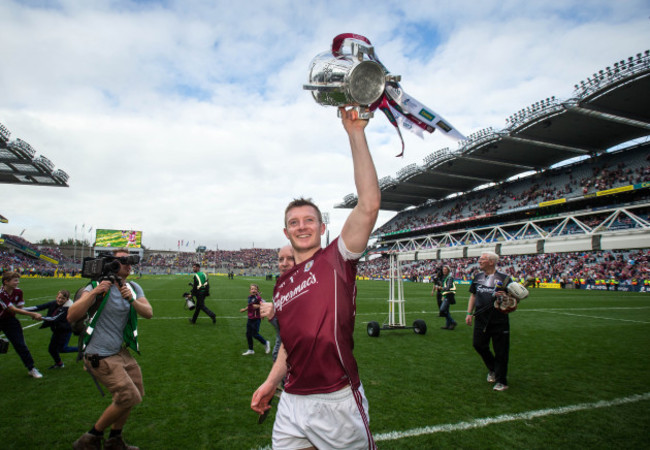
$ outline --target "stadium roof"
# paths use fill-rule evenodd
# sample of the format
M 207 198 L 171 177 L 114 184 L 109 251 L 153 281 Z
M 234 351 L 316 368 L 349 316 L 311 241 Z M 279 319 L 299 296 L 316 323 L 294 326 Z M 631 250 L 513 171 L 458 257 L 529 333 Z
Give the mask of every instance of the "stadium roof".
M 388 176 L 379 180 L 382 197 L 381 209 L 396 211 L 442 199 L 453 193 L 466 192 L 488 183 L 497 183 L 524 172 L 544 170 L 557 163 L 579 156 L 594 156 L 624 142 L 650 135 L 650 51 L 617 62 L 576 85 L 573 97 L 562 102 L 550 96 L 506 118 L 507 127 L 498 131 L 488 128 L 471 135 L 454 150 L 446 148 L 435 151 L 424 159 L 423 165 L 411 164 L 398 171 L 395 178 Z M 349 194 L 337 208 L 353 208 L 357 202 L 357 195 Z
M 11 134 L 7 128 L 0 124 L 0 183 L 5 184 L 19 184 L 42 185 L 68 187 L 67 181 L 69 177 L 64 171 L 58 169 L 54 171 L 54 165 L 49 159 L 42 155 L 35 157 L 36 152 L 28 143 L 20 139 L 10 140 Z

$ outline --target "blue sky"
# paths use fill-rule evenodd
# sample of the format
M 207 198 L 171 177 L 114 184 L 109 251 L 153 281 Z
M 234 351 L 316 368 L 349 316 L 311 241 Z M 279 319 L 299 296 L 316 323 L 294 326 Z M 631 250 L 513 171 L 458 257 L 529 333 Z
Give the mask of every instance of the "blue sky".
M 545 97 L 570 98 L 574 84 L 609 64 L 647 49 L 650 38 L 650 5 L 645 1 L 383 1 L 164 1 L 96 1 L 20 2 L 0 1 L 0 38 L 3 62 L 0 66 L 0 122 L 70 175 L 70 189 L 5 185 L 2 190 L 12 201 L 3 203 L 0 213 L 10 220 L 0 231 L 32 239 L 73 237 L 75 226 L 142 230 L 145 246 L 172 250 L 181 239 L 214 248 L 278 247 L 284 244 L 282 212 L 287 202 L 298 196 L 311 196 L 331 217 L 331 235 L 336 236 L 348 213 L 333 207 L 354 190 L 348 142 L 333 108 L 318 106 L 303 88 L 310 59 L 329 48 L 333 36 L 350 31 L 370 38 L 381 61 L 393 73 L 401 75 L 404 90 L 446 118 L 466 135 L 487 127 L 504 128 L 507 116 Z M 406 156 L 395 159 L 400 147 L 399 139 L 382 115 L 375 116 L 366 130 L 380 179 L 445 147 L 456 148 L 457 144 L 435 133 L 423 140 L 405 133 Z M 381 213 L 379 226 L 394 213 Z

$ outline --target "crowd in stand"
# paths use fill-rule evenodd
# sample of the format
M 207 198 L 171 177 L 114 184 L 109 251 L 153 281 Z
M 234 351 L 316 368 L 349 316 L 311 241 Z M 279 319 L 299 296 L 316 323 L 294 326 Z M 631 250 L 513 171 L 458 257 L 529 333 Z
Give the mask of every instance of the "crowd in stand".
M 19 253 L 12 253 L 5 251 L 0 251 L 0 273 L 3 273 L 7 271 L 16 271 L 24 275 L 54 276 L 58 268 L 60 274 L 66 272 L 68 269 L 62 269 L 51 263 L 42 260 L 38 260 Z M 75 269 L 69 269 L 71 271 Z
M 275 267 L 278 249 L 269 249 L 253 248 L 233 251 L 227 250 L 210 250 L 200 253 L 181 252 L 169 253 L 170 252 L 162 253 L 153 252 L 146 254 L 140 266 L 161 267 L 168 267 L 189 268 L 193 263 L 198 263 L 206 267 L 258 268 L 266 268 L 270 269 Z
M 49 246 L 39 245 L 36 250 L 41 253 L 54 259 L 59 262 L 72 262 L 69 258 L 65 257 L 63 253 L 59 247 L 53 247 Z
M 451 221 L 533 205 L 543 201 L 609 189 L 614 187 L 650 181 L 650 155 L 645 147 L 639 150 L 602 155 L 592 160 L 548 171 L 523 179 L 433 203 L 427 206 L 400 214 L 374 232 L 379 234 L 444 224 Z M 649 250 L 643 251 L 571 253 L 518 256 L 504 256 L 499 266 L 509 274 L 519 279 L 534 277 L 550 281 L 568 280 L 576 278 L 592 279 L 613 277 L 623 280 L 648 277 Z M 210 250 L 203 252 L 166 252 L 146 251 L 140 269 L 154 268 L 151 273 L 161 273 L 161 269 L 181 271 L 189 269 L 194 262 L 220 270 L 245 269 L 249 268 L 273 271 L 276 265 L 277 249 L 250 248 L 235 251 L 223 250 Z M 18 252 L 0 251 L 0 271 L 15 270 L 25 274 L 37 274 L 49 276 L 62 273 L 75 274 L 80 268 L 56 246 L 34 245 L 20 236 L 4 235 L 20 245 L 48 256 L 60 262 L 56 265 L 29 257 Z M 456 279 L 469 280 L 477 269 L 475 258 L 434 261 L 421 261 L 403 264 L 402 273 L 406 278 L 421 280 L 431 276 L 440 264 L 449 264 Z M 359 275 L 371 278 L 389 278 L 389 258 L 381 257 L 359 264 Z M 605 215 L 581 218 L 588 227 L 596 226 L 605 219 Z M 630 217 L 619 217 L 616 226 L 623 227 L 633 225 Z M 571 222 L 564 233 L 570 233 L 578 227 Z M 549 231 L 557 224 L 552 221 L 548 223 Z M 649 211 L 645 210 L 641 212 L 647 218 Z
M 173 268 L 177 270 L 188 270 L 196 262 L 206 267 L 226 268 L 256 268 L 272 270 L 276 265 L 277 249 L 253 249 L 208 251 L 203 253 L 185 252 L 146 252 L 145 257 L 140 264 L 140 270 L 148 267 L 161 268 Z M 14 270 L 26 275 L 31 274 L 35 275 L 50 276 L 65 274 L 74 275 L 79 271 L 78 265 L 71 264 L 70 260 L 64 257 L 59 247 L 51 247 L 39 246 L 38 251 L 48 255 L 59 261 L 58 266 L 44 260 L 36 259 L 19 252 L 0 251 L 0 272 Z M 31 246 L 27 248 L 34 248 L 26 241 Z
M 518 208 L 534 206 L 542 202 L 566 197 L 581 196 L 588 193 L 610 189 L 615 187 L 641 183 L 650 181 L 650 156 L 645 148 L 645 153 L 641 150 L 631 153 L 604 154 L 587 163 L 583 162 L 568 166 L 551 170 L 519 180 L 504 183 L 500 185 L 448 199 L 441 200 L 427 206 L 403 213 L 396 216 L 377 230 L 374 234 L 381 234 L 441 224 L 489 213 L 506 212 Z
M 553 254 L 502 256 L 499 262 L 499 268 L 517 279 L 538 278 L 544 282 L 572 282 L 575 278 L 586 279 L 606 279 L 615 278 L 622 283 L 628 283 L 635 279 L 650 279 L 650 249 L 643 250 L 560 253 Z M 168 254 L 152 253 L 142 262 L 142 266 L 170 267 L 185 268 L 198 261 L 204 266 L 209 267 L 214 265 L 214 261 L 218 261 L 217 268 L 222 263 L 236 267 L 274 267 L 277 249 L 243 249 L 236 251 L 209 251 L 203 254 L 191 253 L 178 253 Z M 402 263 L 401 272 L 404 278 L 421 281 L 426 280 L 434 274 L 437 268 L 445 264 L 451 267 L 452 273 L 457 280 L 469 281 L 478 269 L 477 258 L 430 260 Z M 0 272 L 14 270 L 26 275 L 52 276 L 56 273 L 61 274 L 76 275 L 78 269 L 64 265 L 56 266 L 48 262 L 34 259 L 21 254 L 0 251 Z M 389 279 L 389 257 L 379 257 L 368 261 L 360 261 L 358 275 L 374 279 Z
M 34 252 L 43 254 L 54 259 L 58 262 L 66 263 L 72 261 L 70 259 L 65 257 L 63 253 L 58 246 L 40 245 L 35 245 L 25 239 L 21 236 L 12 235 L 8 234 L 3 234 L 2 237 L 20 245 Z
M 634 280 L 644 280 L 650 278 L 650 249 L 642 250 L 559 253 L 532 255 L 513 255 L 500 257 L 498 268 L 519 281 L 537 277 L 541 282 L 570 283 L 577 278 L 586 280 L 615 279 L 624 284 L 630 284 Z M 463 258 L 458 259 L 428 260 L 402 263 L 401 270 L 402 276 L 407 279 L 421 281 L 427 280 L 435 274 L 436 269 L 444 265 L 449 265 L 456 280 L 470 281 L 478 269 L 477 258 Z M 373 279 L 388 279 L 390 275 L 389 258 L 381 257 L 359 263 L 359 275 Z

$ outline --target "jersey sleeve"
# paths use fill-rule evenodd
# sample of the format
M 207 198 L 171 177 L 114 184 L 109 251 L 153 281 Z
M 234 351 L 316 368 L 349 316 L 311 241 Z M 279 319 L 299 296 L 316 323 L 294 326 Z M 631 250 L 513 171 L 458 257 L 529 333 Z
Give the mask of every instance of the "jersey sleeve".
M 476 294 L 476 284 L 475 279 L 473 279 L 469 287 L 469 290 L 470 294 Z
M 145 295 L 143 289 L 137 283 L 133 282 L 131 282 L 131 284 L 136 294 L 136 299 L 139 298 L 145 297 Z
M 25 303 L 22 290 L 20 290 L 16 289 L 17 293 L 16 307 L 21 308 L 23 307 Z
M 338 249 L 344 260 L 348 261 L 351 260 L 357 260 L 361 258 L 362 255 L 363 257 L 364 252 L 359 253 L 355 253 L 348 250 L 341 236 L 339 236 L 338 239 Z

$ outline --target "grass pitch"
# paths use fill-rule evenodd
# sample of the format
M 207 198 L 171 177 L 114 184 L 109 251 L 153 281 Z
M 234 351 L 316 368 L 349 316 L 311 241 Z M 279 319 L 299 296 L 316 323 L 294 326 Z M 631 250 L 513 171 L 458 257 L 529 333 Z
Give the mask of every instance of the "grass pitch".
M 445 319 L 439 318 L 429 284 L 405 284 L 407 325 L 420 318 L 427 322 L 427 335 L 415 335 L 411 329 L 383 331 L 377 339 L 366 336 L 367 321 L 386 322 L 388 314 L 388 282 L 359 281 L 355 351 L 370 407 L 371 427 L 381 449 L 478 448 L 648 448 L 650 421 L 650 301 L 648 294 L 569 290 L 534 290 L 511 317 L 510 390 L 496 393 L 486 381 L 486 370 L 471 345 L 471 328 L 463 324 L 467 302 L 467 286 L 461 286 L 451 313 L 459 323 L 455 331 L 441 330 Z M 154 309 L 154 319 L 139 321 L 141 354 L 136 356 L 143 370 L 146 391 L 143 403 L 134 409 L 124 431 L 127 442 L 149 449 L 255 449 L 270 446 L 274 411 L 263 425 L 257 425 L 257 416 L 249 407 L 251 395 L 265 378 L 272 363 L 257 341 L 254 355 L 244 357 L 246 315 L 238 310 L 246 305 L 249 282 L 260 284 L 263 298 L 271 298 L 273 282 L 257 278 L 211 277 L 211 293 L 206 305 L 217 314 L 216 326 L 203 313 L 196 325 L 190 326 L 182 297 L 190 277 L 160 276 L 138 279 Z M 89 429 L 111 399 L 102 396 L 73 354 L 63 354 L 64 370 L 47 370 L 53 362 L 46 349 L 52 332 L 29 320 L 22 320 L 26 341 L 44 378 L 32 380 L 13 349 L 0 357 L 1 449 L 69 448 L 78 436 Z M 52 300 L 59 289 L 77 290 L 83 280 L 21 279 L 27 306 Z M 261 335 L 274 340 L 274 331 L 267 321 L 262 323 Z

